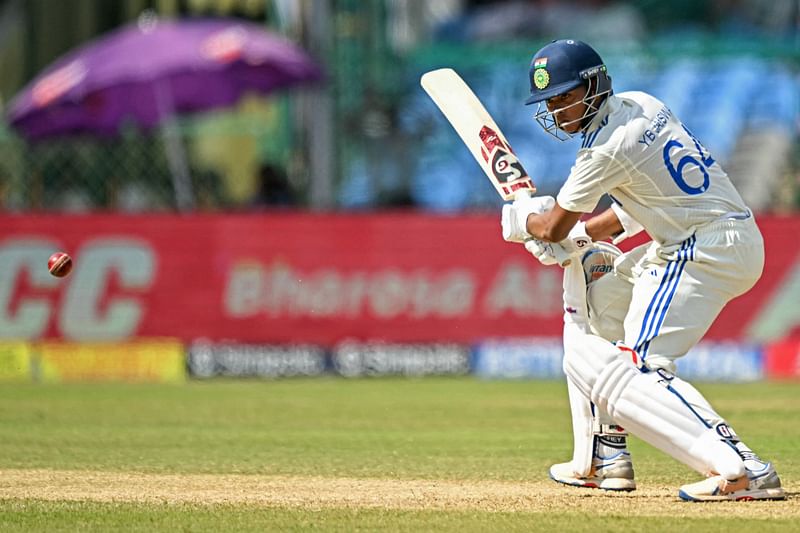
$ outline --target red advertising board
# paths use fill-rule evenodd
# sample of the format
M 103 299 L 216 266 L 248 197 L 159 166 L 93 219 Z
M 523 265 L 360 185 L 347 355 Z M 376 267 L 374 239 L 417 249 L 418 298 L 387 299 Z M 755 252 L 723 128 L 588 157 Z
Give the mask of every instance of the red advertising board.
M 771 378 L 800 378 L 800 338 L 796 339 L 788 338 L 777 342 L 773 343 L 765 348 L 764 358 L 765 374 Z
M 383 339 L 398 342 L 431 341 L 474 342 L 484 338 L 529 335 L 561 335 L 561 271 L 556 267 L 542 267 L 519 246 L 501 241 L 498 217 L 487 215 L 444 216 L 413 213 L 346 214 L 269 213 L 232 215 L 3 215 L 0 224 L 0 338 L 117 341 L 141 336 L 262 342 L 307 342 L 329 345 L 346 338 Z M 709 337 L 766 340 L 787 336 L 800 322 L 797 311 L 786 308 L 795 279 L 800 268 L 796 235 L 800 234 L 800 218 L 760 218 L 767 246 L 767 264 L 763 278 L 754 290 L 731 303 L 709 333 Z M 47 274 L 47 258 L 55 249 L 73 253 L 76 268 L 68 278 L 58 279 Z

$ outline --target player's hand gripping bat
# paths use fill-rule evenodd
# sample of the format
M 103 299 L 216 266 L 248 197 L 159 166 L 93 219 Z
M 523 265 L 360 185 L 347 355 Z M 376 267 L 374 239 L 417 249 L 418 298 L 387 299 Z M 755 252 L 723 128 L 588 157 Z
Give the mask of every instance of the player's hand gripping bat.
M 504 200 L 509 201 L 521 195 L 533 195 L 536 191 L 535 186 L 495 122 L 473 91 L 454 70 L 446 68 L 426 72 L 421 78 L 421 85 L 448 120 L 466 145 L 497 191 Z M 560 266 L 568 266 L 571 261 L 569 254 L 558 243 L 552 243 L 553 254 Z

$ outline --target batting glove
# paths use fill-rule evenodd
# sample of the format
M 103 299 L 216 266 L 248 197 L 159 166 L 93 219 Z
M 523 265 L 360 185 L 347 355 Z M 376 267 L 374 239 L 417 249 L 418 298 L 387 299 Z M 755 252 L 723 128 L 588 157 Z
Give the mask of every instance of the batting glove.
M 526 231 L 527 219 L 530 214 L 541 214 L 552 210 L 555 204 L 555 199 L 551 196 L 538 196 L 534 197 L 526 196 L 520 196 L 511 204 L 504 204 L 502 211 L 501 222 L 503 239 L 508 242 L 525 242 L 533 237 Z
M 593 242 L 591 238 L 586 232 L 586 222 L 578 222 L 570 231 L 566 239 L 560 243 L 567 253 L 571 255 L 578 255 L 588 250 Z
M 553 253 L 552 244 L 534 239 L 532 239 L 525 242 L 524 247 L 543 265 L 548 266 L 556 264 L 557 261 Z
M 586 232 L 585 227 L 585 222 L 580 222 L 573 227 L 567 238 L 559 243 L 564 250 L 571 256 L 579 256 L 589 250 L 593 241 Z M 525 242 L 526 249 L 544 265 L 549 266 L 558 262 L 554 255 L 551 243 L 547 243 L 536 239 L 531 239 Z

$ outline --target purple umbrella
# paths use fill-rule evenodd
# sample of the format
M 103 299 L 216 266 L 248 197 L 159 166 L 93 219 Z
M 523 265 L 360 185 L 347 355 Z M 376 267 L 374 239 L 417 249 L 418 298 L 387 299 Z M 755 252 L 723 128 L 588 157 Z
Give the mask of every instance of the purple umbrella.
M 235 103 L 243 93 L 251 91 L 263 94 L 322 78 L 321 69 L 301 48 L 253 23 L 221 19 L 205 20 L 161 21 L 151 16 L 143 16 L 138 23 L 117 30 L 67 54 L 41 73 L 11 101 L 8 114 L 11 125 L 32 141 L 58 136 L 86 133 L 103 137 L 115 136 L 123 124 L 132 122 L 145 129 L 161 125 L 178 207 L 184 211 L 195 204 L 184 147 L 175 130 L 174 118 L 177 114 L 211 109 Z
M 266 93 L 321 78 L 321 69 L 304 51 L 289 41 L 269 33 L 260 26 L 240 21 L 216 20 L 154 21 L 127 26 L 112 32 L 65 55 L 35 78 L 10 104 L 9 117 L 11 124 L 27 138 L 33 140 L 73 133 L 88 133 L 103 136 L 115 135 L 123 123 L 132 121 L 144 128 L 156 126 L 164 119 L 180 113 L 198 111 L 229 105 L 237 101 L 244 92 Z

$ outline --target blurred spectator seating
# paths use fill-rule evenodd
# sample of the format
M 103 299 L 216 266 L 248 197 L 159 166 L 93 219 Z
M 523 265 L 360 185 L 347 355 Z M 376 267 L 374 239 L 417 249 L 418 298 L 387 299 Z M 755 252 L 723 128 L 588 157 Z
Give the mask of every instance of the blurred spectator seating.
M 735 182 L 756 181 L 759 187 L 740 186 L 746 201 L 756 210 L 767 209 L 770 188 L 777 188 L 782 166 L 769 164 L 753 155 L 763 152 L 780 161 L 789 157 L 792 138 L 797 135 L 800 82 L 780 61 L 757 58 L 680 59 L 670 63 L 646 63 L 627 57 L 606 57 L 616 92 L 644 89 L 663 100 L 730 173 Z M 448 211 L 496 206 L 500 201 L 477 165 L 449 124 L 420 88 L 412 93 L 400 111 L 400 127 L 419 140 L 416 156 L 416 168 L 411 178 L 411 189 L 416 205 L 435 210 Z M 555 195 L 569 172 L 579 145 L 576 139 L 562 143 L 545 134 L 532 118 L 536 106 L 523 106 L 527 91 L 525 70 L 510 62 L 459 70 L 495 119 L 542 193 Z

